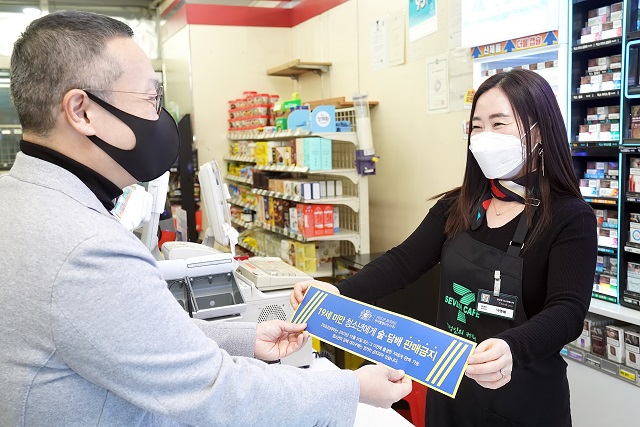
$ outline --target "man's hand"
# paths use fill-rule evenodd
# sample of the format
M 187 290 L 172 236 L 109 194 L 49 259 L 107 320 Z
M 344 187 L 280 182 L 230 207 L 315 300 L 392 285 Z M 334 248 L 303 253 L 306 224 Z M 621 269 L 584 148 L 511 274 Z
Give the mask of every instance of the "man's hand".
M 294 311 L 300 305 L 308 288 L 312 285 L 338 295 L 340 294 L 339 290 L 334 286 L 328 283 L 315 280 L 308 280 L 310 281 L 300 282 L 295 284 L 292 292 L 290 296 L 290 303 Z
M 359 401 L 373 406 L 385 408 L 390 408 L 393 403 L 401 399 L 410 393 L 412 389 L 412 381 L 407 377 L 405 377 L 403 371 L 388 368 L 382 365 L 366 365 L 355 371 L 360 383 L 360 396 Z
M 466 376 L 474 380 L 483 387 L 491 389 L 496 389 L 502 387 L 510 381 L 513 367 L 512 355 L 509 346 L 504 340 L 491 338 L 481 342 L 476 348 L 474 353 L 469 357 L 466 372 Z
M 255 348 L 254 353 L 255 358 L 262 360 L 269 361 L 277 360 L 295 352 L 304 346 L 308 339 L 309 333 L 304 330 L 307 324 L 295 324 L 289 323 L 279 320 L 272 320 L 257 324 L 257 331 Z

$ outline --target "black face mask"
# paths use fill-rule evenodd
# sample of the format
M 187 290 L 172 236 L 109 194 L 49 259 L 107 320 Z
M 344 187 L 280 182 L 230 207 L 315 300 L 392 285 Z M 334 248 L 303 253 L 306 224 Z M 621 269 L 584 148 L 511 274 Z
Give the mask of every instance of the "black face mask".
M 135 137 L 136 143 L 132 150 L 122 150 L 108 143 L 96 135 L 88 136 L 91 141 L 104 151 L 138 181 L 147 182 L 157 178 L 169 169 L 178 157 L 179 146 L 180 142 L 178 128 L 170 114 L 163 107 L 157 120 L 148 120 L 127 113 L 100 99 L 87 91 L 88 97 L 120 120 L 131 129 Z

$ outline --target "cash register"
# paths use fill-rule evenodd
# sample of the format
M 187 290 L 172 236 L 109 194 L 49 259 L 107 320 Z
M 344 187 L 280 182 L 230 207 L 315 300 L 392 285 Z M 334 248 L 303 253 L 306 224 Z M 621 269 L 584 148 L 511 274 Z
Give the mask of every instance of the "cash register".
M 293 314 L 289 301 L 290 292 L 294 284 L 312 278 L 277 258 L 252 258 L 237 263 L 234 256 L 238 233 L 231 225 L 230 209 L 226 200 L 229 195 L 215 160 L 201 166 L 198 174 L 205 213 L 209 223 L 203 244 L 188 242 L 167 242 L 163 244 L 161 253 L 163 260 L 157 262 L 170 290 L 178 302 L 192 317 L 212 321 L 235 321 L 260 322 L 276 319 L 290 321 Z M 312 350 L 310 340 L 303 349 L 283 359 L 281 363 L 296 366 L 310 366 L 312 358 Z M 231 248 L 231 253 L 221 252 L 213 248 L 214 242 Z

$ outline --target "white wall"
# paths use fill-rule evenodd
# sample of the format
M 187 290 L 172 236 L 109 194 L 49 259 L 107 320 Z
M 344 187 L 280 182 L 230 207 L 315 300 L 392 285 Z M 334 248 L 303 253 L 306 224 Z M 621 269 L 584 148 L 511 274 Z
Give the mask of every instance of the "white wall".
M 291 30 L 287 28 L 243 27 L 190 25 L 191 60 L 193 93 L 194 129 L 200 165 L 214 158 L 219 162 L 228 151 L 227 129 L 228 107 L 227 101 L 241 97 L 243 91 L 255 91 L 284 95 L 291 92 L 292 86 L 290 79 L 282 77 L 276 78 L 267 76 L 266 69 L 291 61 Z
M 163 52 L 163 73 L 165 92 L 165 104 L 168 110 L 179 120 L 183 115 L 193 113 L 192 80 L 191 54 L 189 36 L 189 27 L 185 26 L 162 44 Z
M 369 24 L 372 19 L 403 10 L 406 17 L 407 0 L 352 0 L 293 28 L 293 58 L 332 62 L 329 94 L 325 83 L 325 97 L 350 96 L 356 91 L 369 92 L 369 99 L 381 102 L 372 111 L 374 145 L 381 158 L 377 168 L 377 175 L 370 178 L 370 235 L 372 252 L 385 251 L 401 242 L 416 228 L 434 202 L 426 200 L 432 196 L 461 184 L 466 152 L 466 141 L 462 141 L 462 123 L 468 116 L 468 110 L 430 116 L 427 111 L 426 57 L 448 53 L 449 42 L 449 22 L 447 2 L 438 1 L 438 32 L 413 43 L 406 42 L 408 62 L 402 65 L 374 71 L 370 65 L 370 47 Z M 320 99 L 319 78 L 313 74 L 301 79 L 301 95 L 303 99 Z
M 369 99 L 381 102 L 372 112 L 373 130 L 376 153 L 381 156 L 376 176 L 370 178 L 370 239 L 372 252 L 385 251 L 401 242 L 416 228 L 434 202 L 426 199 L 460 184 L 466 155 L 466 142 L 462 138 L 462 124 L 469 114 L 465 111 L 430 116 L 427 111 L 426 64 L 428 57 L 447 53 L 449 44 L 449 21 L 447 2 L 438 2 L 438 32 L 416 42 L 406 44 L 407 63 L 382 70 L 371 70 L 369 24 L 372 19 L 399 11 L 406 13 L 407 0 L 351 0 L 293 28 L 237 27 L 189 25 L 189 40 L 163 46 L 165 58 L 184 55 L 180 50 L 190 50 L 190 59 L 194 128 L 200 164 L 214 158 L 220 161 L 227 152 L 227 100 L 239 97 L 244 90 L 252 90 L 277 93 L 283 98 L 299 88 L 303 101 L 342 96 L 350 99 L 355 91 L 369 92 Z M 324 89 L 319 76 L 309 73 L 301 77 L 299 86 L 286 77 L 268 77 L 265 70 L 298 58 L 309 61 L 327 61 L 333 63 L 330 76 L 324 78 Z

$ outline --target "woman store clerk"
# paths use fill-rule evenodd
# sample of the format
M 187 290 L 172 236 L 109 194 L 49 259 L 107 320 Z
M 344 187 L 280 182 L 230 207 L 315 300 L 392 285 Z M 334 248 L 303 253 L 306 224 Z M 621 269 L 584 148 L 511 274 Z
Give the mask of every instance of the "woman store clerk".
M 367 265 L 358 273 L 334 286 L 315 281 L 296 284 L 290 302 L 296 308 L 311 283 L 362 301 L 370 301 L 406 286 L 437 264 L 442 264 L 437 327 L 478 342 L 454 400 L 433 390 L 427 397 L 427 423 L 430 427 L 525 426 L 571 426 L 571 418 L 566 364 L 559 353 L 560 348 L 580 335 L 589 304 L 597 250 L 596 221 L 592 209 L 582 199 L 573 167 L 565 126 L 555 96 L 547 82 L 534 72 L 521 69 L 492 76 L 479 87 L 472 104 L 469 148 L 462 185 L 442 195 L 416 230 L 402 243 Z

